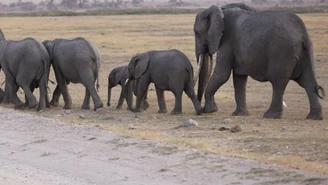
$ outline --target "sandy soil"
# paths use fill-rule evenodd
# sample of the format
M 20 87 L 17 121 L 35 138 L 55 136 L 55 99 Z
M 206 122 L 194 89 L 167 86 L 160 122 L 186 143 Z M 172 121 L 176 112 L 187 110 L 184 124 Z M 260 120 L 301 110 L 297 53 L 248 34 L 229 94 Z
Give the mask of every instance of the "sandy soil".
M 14 185 L 25 184 L 112 184 L 119 185 L 166 184 L 188 185 L 213 184 L 300 184 L 328 184 L 327 176 L 315 174 L 255 161 L 210 154 L 191 149 L 177 147 L 158 142 L 138 139 L 104 130 L 98 127 L 90 127 L 67 124 L 54 119 L 42 118 L 11 109 L 0 107 L 0 184 Z

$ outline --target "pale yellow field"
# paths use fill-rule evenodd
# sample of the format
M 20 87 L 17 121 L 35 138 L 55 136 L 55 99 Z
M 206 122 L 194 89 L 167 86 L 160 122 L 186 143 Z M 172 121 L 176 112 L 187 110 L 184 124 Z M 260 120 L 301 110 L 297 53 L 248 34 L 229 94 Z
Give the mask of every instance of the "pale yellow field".
M 99 127 L 113 131 L 147 139 L 160 140 L 182 146 L 192 147 L 211 152 L 271 162 L 296 168 L 328 174 L 328 104 L 326 100 L 321 101 L 326 119 L 322 121 L 309 121 L 304 119 L 309 111 L 309 104 L 305 91 L 294 82 L 290 82 L 287 88 L 284 99 L 288 107 L 284 111 L 283 119 L 277 120 L 262 119 L 262 116 L 271 102 L 271 85 L 267 83 L 260 83 L 250 79 L 247 86 L 247 102 L 251 116 L 245 117 L 234 117 L 230 116 L 235 107 L 232 81 L 231 79 L 216 93 L 216 99 L 219 109 L 216 113 L 197 116 L 196 117 L 190 100 L 184 95 L 183 114 L 175 117 L 168 114 L 157 114 L 158 109 L 155 91 L 150 87 L 149 97 L 150 109 L 144 112 L 135 114 L 126 110 L 126 104 L 121 111 L 115 109 L 119 95 L 120 87 L 114 88 L 112 100 L 112 107 L 106 107 L 96 112 L 81 110 L 84 93 L 84 87 L 78 83 L 69 85 L 74 107 L 68 114 L 62 110 L 63 102 L 61 98 L 61 107 L 48 109 L 41 113 L 31 110 L 24 110 L 30 113 L 61 120 L 65 122 Z M 185 52 L 195 67 L 193 23 L 195 15 L 124 15 L 120 16 L 56 17 L 0 17 L 0 26 L 8 39 L 18 40 L 27 37 L 34 37 L 42 41 L 47 39 L 84 37 L 96 43 L 102 53 L 103 61 L 100 72 L 101 87 L 99 93 L 105 105 L 107 98 L 107 78 L 110 71 L 115 67 L 127 64 L 133 55 L 150 50 L 159 50 L 175 48 Z M 315 47 L 315 62 L 318 82 L 328 91 L 328 66 L 328 14 L 304 14 L 300 16 L 305 22 Z M 199 128 L 175 128 L 191 117 L 200 123 Z M 220 127 L 231 127 L 239 124 L 243 131 L 239 133 L 231 133 L 227 131 L 218 131 Z M 166 97 L 169 113 L 173 108 L 174 98 L 171 93 L 167 91 Z M 231 118 L 231 122 L 226 124 L 222 123 L 225 118 Z M 0 77 L 1 83 L 4 78 L 1 72 Z M 50 89 L 54 90 L 54 85 L 50 85 Z M 129 129 L 133 123 L 134 130 Z M 55 80 L 52 73 L 50 79 Z

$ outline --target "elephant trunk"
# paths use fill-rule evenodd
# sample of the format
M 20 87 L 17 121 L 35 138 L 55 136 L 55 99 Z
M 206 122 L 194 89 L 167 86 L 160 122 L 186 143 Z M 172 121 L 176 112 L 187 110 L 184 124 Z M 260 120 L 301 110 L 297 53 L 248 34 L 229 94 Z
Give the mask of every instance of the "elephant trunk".
M 212 55 L 210 55 L 207 53 L 205 54 L 201 54 L 197 57 L 199 60 L 198 64 L 199 66 L 199 73 L 198 71 L 199 77 L 198 90 L 197 97 L 198 101 L 200 101 L 201 102 L 203 94 L 204 94 L 205 88 L 210 77 L 213 65 Z M 211 62 L 209 62 L 209 59 L 211 59 Z
M 108 106 L 112 105 L 110 104 L 111 98 L 111 92 L 112 86 L 110 80 L 108 80 L 108 97 L 107 106 Z

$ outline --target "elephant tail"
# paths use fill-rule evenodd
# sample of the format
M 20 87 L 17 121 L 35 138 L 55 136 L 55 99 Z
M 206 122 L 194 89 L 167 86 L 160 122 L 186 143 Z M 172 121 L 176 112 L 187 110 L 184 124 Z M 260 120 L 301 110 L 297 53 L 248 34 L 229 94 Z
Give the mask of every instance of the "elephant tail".
M 317 85 L 315 91 L 317 95 L 320 99 L 324 99 L 325 95 L 325 92 L 323 88 L 319 85 Z
M 87 44 L 89 48 L 93 55 L 92 58 L 93 62 L 95 62 L 95 64 L 96 68 L 94 74 L 96 81 L 96 89 L 98 93 L 99 91 L 100 86 L 99 83 L 99 75 L 100 69 L 101 55 L 97 46 L 92 42 L 85 39 L 84 40 L 89 44 Z

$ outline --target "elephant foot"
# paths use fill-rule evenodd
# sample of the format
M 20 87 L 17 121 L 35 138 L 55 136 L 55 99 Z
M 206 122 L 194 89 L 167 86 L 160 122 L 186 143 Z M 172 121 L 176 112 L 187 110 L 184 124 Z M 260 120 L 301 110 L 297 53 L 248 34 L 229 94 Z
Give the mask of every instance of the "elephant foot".
M 26 106 L 25 105 L 24 103 L 20 103 L 15 105 L 15 109 L 22 109 Z
M 34 108 L 38 106 L 38 103 L 36 102 L 34 103 L 32 103 L 28 105 L 28 108 Z
M 311 113 L 311 112 L 307 115 L 306 119 L 317 120 L 323 120 L 323 117 L 321 112 L 319 113 Z
M 182 114 L 182 111 L 180 110 L 173 110 L 172 112 L 171 110 L 171 115 L 177 115 Z
M 278 111 L 271 111 L 269 108 L 268 112 L 267 110 L 263 116 L 265 118 L 276 119 L 280 119 L 282 116 L 282 112 Z
M 133 111 L 132 112 L 136 113 L 141 112 L 140 108 L 135 108 L 131 110 Z
M 86 104 L 84 105 L 82 105 L 81 109 L 90 109 L 90 105 Z
M 46 108 L 44 107 L 40 107 L 40 104 L 37 109 L 37 111 L 41 112 L 42 111 Z
M 107 104 L 107 106 L 110 106 L 111 105 L 108 101 Z
M 246 109 L 237 109 L 231 114 L 234 116 L 248 116 L 249 114 L 248 110 Z
M 150 106 L 148 102 L 146 101 L 144 101 L 142 105 L 142 109 L 145 110 L 147 110 Z
M 116 109 L 121 109 L 123 107 L 121 106 L 116 106 Z M 129 108 L 128 108 L 128 109 L 132 110 Z
M 165 109 L 160 109 L 158 112 L 158 113 L 163 114 L 167 113 L 167 110 Z
M 63 108 L 64 109 L 71 109 L 71 104 L 65 104 Z
M 58 102 L 54 101 L 51 101 L 50 104 L 51 106 L 56 107 L 58 106 Z
M 205 103 L 205 105 L 203 111 L 205 113 L 209 113 L 216 112 L 218 109 L 215 103 L 214 102 L 212 103 Z
M 94 111 L 95 111 L 100 108 L 103 108 L 103 104 L 100 100 L 100 102 L 95 104 L 94 107 Z
M 203 108 L 201 107 L 198 109 L 196 109 L 196 115 L 201 115 L 203 112 Z

